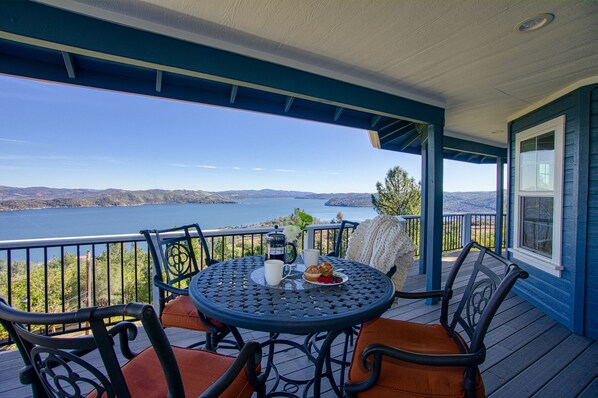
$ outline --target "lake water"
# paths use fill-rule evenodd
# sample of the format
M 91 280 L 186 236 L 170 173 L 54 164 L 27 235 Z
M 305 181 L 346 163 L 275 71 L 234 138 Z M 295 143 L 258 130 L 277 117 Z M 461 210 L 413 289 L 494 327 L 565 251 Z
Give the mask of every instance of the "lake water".
M 228 226 L 245 226 L 292 214 L 295 208 L 300 208 L 316 218 L 327 221 L 334 219 L 339 211 L 343 213 L 345 219 L 359 221 L 375 217 L 377 212 L 371 208 L 324 206 L 325 200 L 315 199 L 244 199 L 235 204 L 185 204 L 151 205 L 122 207 L 45 209 L 4 212 L 0 212 L 0 240 L 82 236 L 136 233 L 140 230 L 154 228 L 160 229 L 197 222 L 204 230 Z

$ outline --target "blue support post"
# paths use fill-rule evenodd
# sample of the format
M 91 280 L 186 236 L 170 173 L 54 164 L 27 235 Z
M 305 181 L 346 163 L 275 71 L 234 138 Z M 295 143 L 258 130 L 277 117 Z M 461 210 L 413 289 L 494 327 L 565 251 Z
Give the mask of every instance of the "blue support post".
M 441 289 L 442 260 L 442 245 L 443 199 L 443 124 L 433 124 L 428 126 L 428 133 L 425 170 L 426 168 L 426 179 L 422 182 L 426 186 L 425 221 L 425 235 L 424 240 L 426 276 L 426 288 L 428 291 L 433 290 Z M 434 304 L 438 302 L 438 298 L 425 300 L 429 304 Z
M 502 254 L 503 222 L 504 194 L 504 173 L 503 160 L 500 156 L 496 159 L 497 169 L 497 177 L 496 200 L 496 210 L 495 233 L 494 249 L 497 254 Z
M 427 201 L 428 197 L 427 192 L 427 185 L 424 181 L 427 181 L 427 129 L 423 130 L 421 140 L 421 181 L 424 182 L 421 187 L 421 199 L 420 222 L 420 228 L 419 251 L 420 255 L 419 266 L 419 274 L 426 274 L 426 246 L 425 244 L 427 235 L 426 232 L 426 218 Z
M 472 215 L 471 213 L 467 213 L 463 215 L 462 229 L 461 234 L 461 247 L 465 247 L 471 240 L 471 225 Z

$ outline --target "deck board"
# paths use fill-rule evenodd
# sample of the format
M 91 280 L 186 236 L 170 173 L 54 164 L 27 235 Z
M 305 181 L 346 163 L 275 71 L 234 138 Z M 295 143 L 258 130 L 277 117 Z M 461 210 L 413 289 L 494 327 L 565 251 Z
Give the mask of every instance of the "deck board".
M 580 393 L 580 397 L 598 397 L 598 378 L 597 374 L 598 342 L 594 341 L 580 354 L 575 357 L 570 363 L 555 376 L 550 379 L 534 396 L 537 397 L 546 397 L 550 396 L 557 397 L 566 396 L 571 391 L 579 390 L 581 386 L 588 386 Z
M 514 294 L 510 294 L 498 311 L 490 327 L 486 339 L 487 359 L 480 367 L 488 396 L 493 398 L 532 397 L 598 397 L 597 367 L 598 342 L 573 334 L 541 311 Z M 0 397 L 31 397 L 30 386 L 22 386 L 18 380 L 18 372 L 22 364 L 18 351 L 0 352 Z M 384 316 L 389 318 L 426 323 L 437 323 L 439 315 L 440 304 L 427 305 L 424 300 L 409 300 L 401 299 L 395 308 L 390 309 Z M 284 346 L 277 346 L 275 357 L 280 371 L 295 378 L 311 379 L 313 370 L 302 353 Z M 186 346 L 201 339 L 200 333 L 177 329 L 166 329 L 167 335 L 174 345 Z M 425 275 L 418 275 L 417 261 L 410 270 L 403 291 L 425 291 Z M 244 340 L 264 341 L 268 335 L 262 332 L 241 330 Z M 133 346 L 138 351 L 149 344 L 144 334 L 140 333 Z M 339 358 L 343 350 L 343 341 L 340 337 L 333 344 L 332 353 Z M 456 281 L 456 299 L 463 292 L 466 280 L 462 278 Z M 323 397 L 334 397 L 328 382 L 322 382 Z M 284 335 L 284 338 L 302 343 L 303 336 Z M 443 283 L 447 277 L 451 262 L 447 261 L 443 270 Z M 272 374 L 268 382 L 270 386 L 274 379 Z M 90 356 L 99 362 L 99 356 Z M 456 257 L 444 258 L 453 261 Z M 471 268 L 471 263 L 463 266 Z M 224 349 L 223 353 L 233 353 Z M 336 370 L 337 377 L 341 370 Z M 452 305 L 450 311 L 457 307 Z

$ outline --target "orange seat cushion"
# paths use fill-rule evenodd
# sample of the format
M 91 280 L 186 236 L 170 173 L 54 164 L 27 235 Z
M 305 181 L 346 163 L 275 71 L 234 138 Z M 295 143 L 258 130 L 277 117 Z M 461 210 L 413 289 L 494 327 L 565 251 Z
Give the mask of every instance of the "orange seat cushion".
M 199 317 L 197 309 L 189 297 L 181 295 L 166 303 L 161 316 L 161 322 L 164 327 L 175 327 L 206 332 L 211 332 L 202 322 Z M 213 319 L 209 319 L 210 322 L 219 329 L 223 329 L 226 327 L 223 324 Z
M 362 354 L 366 347 L 372 344 L 382 344 L 414 352 L 428 354 L 458 354 L 462 352 L 452 338 L 448 336 L 443 326 L 439 325 L 428 325 L 382 318 L 378 318 L 363 325 L 356 343 L 348 378 L 349 383 L 359 383 L 364 381 L 370 374 L 362 364 Z M 383 357 L 381 374 L 375 386 L 367 391 L 358 394 L 359 397 L 465 397 L 465 390 L 463 384 L 465 367 L 456 367 L 427 366 L 410 363 L 385 356 Z M 485 397 L 484 387 L 478 370 L 476 380 L 476 396 Z
M 207 351 L 190 349 L 172 346 L 180 371 L 186 397 L 197 397 L 215 382 L 232 364 L 236 358 Z M 153 347 L 149 347 L 123 366 L 122 372 L 132 397 L 147 398 L 163 398 L 168 396 L 166 380 L 158 358 Z M 232 397 L 236 398 L 249 397 L 253 394 L 254 388 L 249 382 L 243 369 L 233 382 L 220 397 Z M 97 394 L 94 390 L 87 398 L 95 398 Z

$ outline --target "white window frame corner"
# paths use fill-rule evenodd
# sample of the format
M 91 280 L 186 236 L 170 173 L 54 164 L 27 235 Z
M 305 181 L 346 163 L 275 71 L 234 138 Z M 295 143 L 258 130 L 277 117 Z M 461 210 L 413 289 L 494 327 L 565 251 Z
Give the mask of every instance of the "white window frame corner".
M 562 237 L 564 177 L 565 125 L 566 121 L 565 114 L 517 133 L 515 140 L 515 162 L 514 211 L 513 216 L 514 222 L 513 247 L 508 248 L 515 259 L 560 278 L 564 269 L 562 265 Z M 548 258 L 520 247 L 520 196 L 519 192 L 520 184 L 520 143 L 527 139 L 541 135 L 551 131 L 555 132 L 554 186 L 553 193 L 553 216 L 552 257 Z

